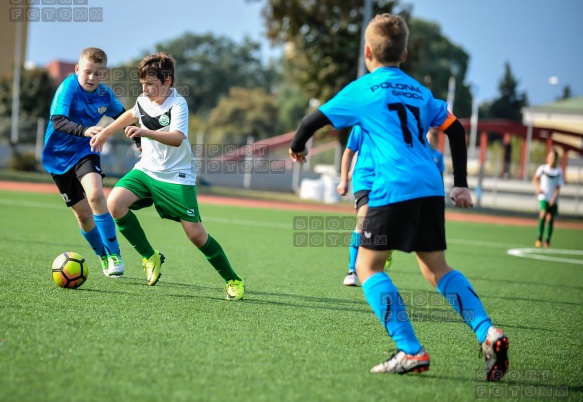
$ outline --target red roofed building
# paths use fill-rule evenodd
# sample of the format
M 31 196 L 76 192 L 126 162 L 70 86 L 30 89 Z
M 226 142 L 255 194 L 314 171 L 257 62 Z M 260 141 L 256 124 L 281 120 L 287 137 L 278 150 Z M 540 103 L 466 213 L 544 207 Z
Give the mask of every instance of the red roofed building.
M 66 78 L 70 75 L 75 73 L 75 67 L 76 63 L 67 62 L 56 60 L 54 60 L 46 65 L 46 69 L 51 77 L 54 79 L 56 84 L 58 85 L 63 82 L 65 78 Z

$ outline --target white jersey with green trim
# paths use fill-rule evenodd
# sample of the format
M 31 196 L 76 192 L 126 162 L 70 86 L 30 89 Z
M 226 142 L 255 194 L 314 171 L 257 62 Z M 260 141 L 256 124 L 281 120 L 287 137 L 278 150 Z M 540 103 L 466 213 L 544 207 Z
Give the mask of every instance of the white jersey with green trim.
M 540 180 L 540 187 L 543 193 L 539 195 L 539 200 L 543 200 L 550 201 L 557 187 L 564 185 L 563 172 L 560 167 L 554 167 L 554 168 L 547 164 L 542 164 L 544 165 L 539 166 L 535 174 Z M 558 196 L 557 198 L 555 202 L 558 202 Z
M 141 141 L 142 149 L 141 157 L 134 167 L 142 171 L 153 178 L 164 182 L 187 185 L 196 185 L 197 167 L 191 145 L 188 139 L 188 106 L 185 99 L 173 88 L 170 96 L 161 104 L 157 104 L 151 101 L 143 94 L 138 98 L 132 110 L 133 117 L 138 118 L 142 128 L 161 132 L 180 131 L 185 136 L 179 147 L 170 146 L 149 138 L 143 137 Z

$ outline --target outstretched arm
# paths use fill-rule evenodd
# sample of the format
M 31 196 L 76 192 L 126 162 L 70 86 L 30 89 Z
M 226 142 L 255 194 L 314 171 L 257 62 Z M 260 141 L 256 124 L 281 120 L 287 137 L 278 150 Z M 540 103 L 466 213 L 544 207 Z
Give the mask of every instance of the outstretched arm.
M 123 129 L 123 128 L 131 125 L 138 121 L 138 118 L 134 117 L 131 110 L 125 112 L 109 125 L 91 139 L 90 143 L 92 151 L 101 151 L 106 141 L 116 132 Z
M 446 120 L 447 126 L 441 128 L 447 136 L 448 135 L 452 158 L 454 182 L 454 186 L 450 194 L 450 197 L 456 207 L 467 208 L 473 207 L 473 204 L 467 182 L 467 154 L 465 130 L 457 118 L 453 117 L 453 119 Z
M 340 178 L 340 182 L 337 188 L 338 193 L 342 196 L 346 195 L 348 186 L 348 176 L 350 168 L 350 164 L 355 152 L 350 149 L 351 148 L 346 148 L 343 154 L 341 163 Z
M 291 157 L 295 162 L 304 163 L 306 160 L 307 150 L 304 148 L 307 142 L 318 129 L 331 124 L 330 120 L 319 110 L 317 110 L 303 118 L 290 145 L 289 153 Z
M 184 134 L 180 131 L 176 130 L 167 132 L 163 132 L 141 128 L 133 126 L 130 126 L 125 128 L 125 133 L 127 137 L 133 140 L 143 137 L 147 137 L 169 146 L 179 147 L 185 138 Z
M 86 127 L 82 125 L 75 123 L 71 121 L 64 115 L 53 115 L 51 119 L 52 124 L 55 130 L 71 135 L 81 137 L 91 137 L 95 135 L 101 131 L 103 127 L 96 126 Z

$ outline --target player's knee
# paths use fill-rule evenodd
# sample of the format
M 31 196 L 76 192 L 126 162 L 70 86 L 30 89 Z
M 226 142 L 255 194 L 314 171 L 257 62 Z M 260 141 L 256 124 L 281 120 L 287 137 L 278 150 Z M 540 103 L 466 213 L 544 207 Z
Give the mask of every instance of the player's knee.
M 85 226 L 93 221 L 93 212 L 90 210 L 82 210 L 80 211 L 76 211 L 75 214 L 78 221 L 82 226 Z
M 97 206 L 101 205 L 105 206 L 106 204 L 105 197 L 103 193 L 97 192 L 91 192 L 93 193 L 86 194 L 87 199 L 90 205 L 93 206 Z
M 114 196 L 107 199 L 107 207 L 111 215 L 114 219 L 120 219 L 127 213 L 126 208 L 122 208 L 119 203 Z
M 195 246 L 199 248 L 204 246 L 208 239 L 208 235 L 204 228 L 200 225 L 196 225 L 188 230 L 187 235 L 189 239 Z

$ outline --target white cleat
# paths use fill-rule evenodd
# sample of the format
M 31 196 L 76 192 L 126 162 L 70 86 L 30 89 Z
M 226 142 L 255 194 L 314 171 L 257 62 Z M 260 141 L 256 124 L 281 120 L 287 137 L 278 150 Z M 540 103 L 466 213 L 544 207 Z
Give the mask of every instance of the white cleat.
M 124 273 L 125 269 L 123 261 L 120 255 L 112 254 L 108 256 L 109 265 L 108 265 L 107 276 L 112 277 L 121 277 Z
M 429 370 L 430 364 L 429 356 L 425 349 L 422 347 L 418 353 L 414 355 L 408 354 L 400 350 L 395 353 L 386 361 L 371 368 L 370 373 L 389 373 L 404 374 L 409 372 L 420 373 Z
M 358 284 L 358 277 L 355 271 L 349 271 L 344 279 L 343 284 L 343 285 L 348 286 L 357 286 Z

